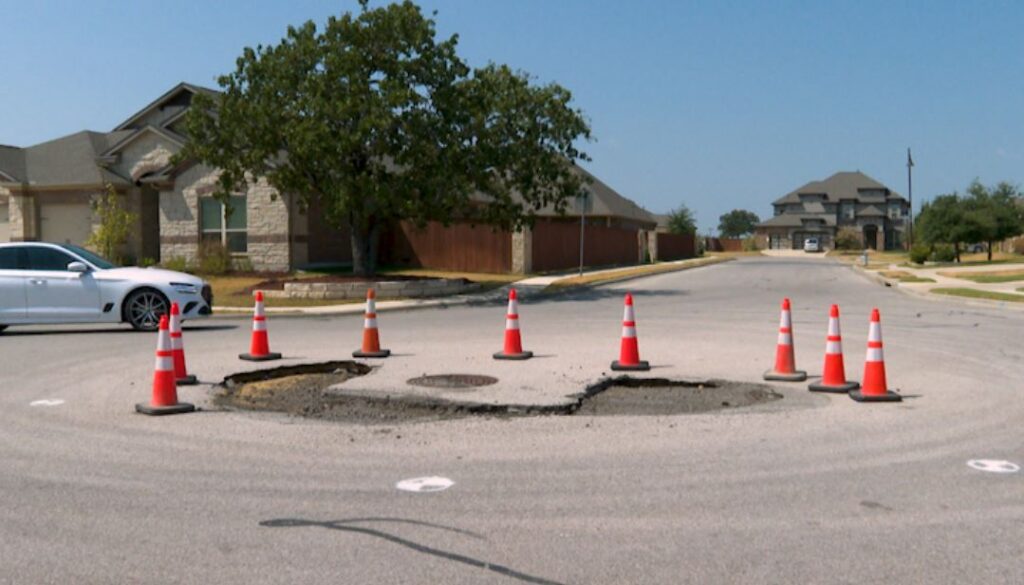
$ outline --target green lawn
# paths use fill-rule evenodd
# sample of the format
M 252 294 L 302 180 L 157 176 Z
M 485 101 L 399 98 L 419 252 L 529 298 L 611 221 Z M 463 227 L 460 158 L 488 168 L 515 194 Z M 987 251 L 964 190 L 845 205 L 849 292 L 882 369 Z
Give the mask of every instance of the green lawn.
M 626 268 L 618 270 L 561 279 L 550 285 L 547 290 L 559 290 L 573 287 L 596 284 L 603 282 L 616 280 L 624 278 L 645 276 L 657 274 L 684 270 L 732 260 L 734 257 L 712 256 L 694 259 L 685 263 L 662 263 Z
M 967 280 L 979 283 L 1000 283 L 1024 280 L 1024 270 L 1018 269 L 1010 270 L 984 272 L 940 272 L 939 275 Z
M 929 291 L 934 293 L 971 298 L 1024 303 L 1024 295 L 988 291 L 965 288 L 936 288 Z M 1018 290 L 1024 292 L 1024 288 Z
M 937 282 L 933 279 L 924 277 L 920 277 L 911 273 L 904 271 L 880 271 L 881 275 L 886 278 L 899 280 L 902 283 L 932 283 Z

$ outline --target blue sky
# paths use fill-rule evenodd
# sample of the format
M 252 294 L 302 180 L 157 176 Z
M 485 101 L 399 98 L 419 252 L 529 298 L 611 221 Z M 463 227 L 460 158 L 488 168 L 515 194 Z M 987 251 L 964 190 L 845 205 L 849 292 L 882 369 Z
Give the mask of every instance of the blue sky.
M 585 147 L 594 159 L 589 168 L 611 186 L 653 211 L 667 211 L 683 202 L 696 212 L 702 232 L 716 228 L 720 214 L 736 207 L 770 215 L 770 201 L 811 180 L 824 178 L 838 170 L 859 170 L 906 194 L 906 147 L 913 147 L 915 208 L 925 198 L 965 187 L 971 180 L 1024 182 L 1024 2 L 720 2 L 565 0 L 422 0 L 423 8 L 436 11 L 440 34 L 460 34 L 460 53 L 472 66 L 499 61 L 568 87 L 591 121 L 596 141 Z M 20 1 L 0 0 L 4 24 L 0 40 L 0 143 L 26 146 L 84 129 L 108 130 L 181 80 L 214 87 L 216 75 L 230 71 L 243 46 L 278 42 L 287 26 L 357 8 L 356 1 L 311 1 Z

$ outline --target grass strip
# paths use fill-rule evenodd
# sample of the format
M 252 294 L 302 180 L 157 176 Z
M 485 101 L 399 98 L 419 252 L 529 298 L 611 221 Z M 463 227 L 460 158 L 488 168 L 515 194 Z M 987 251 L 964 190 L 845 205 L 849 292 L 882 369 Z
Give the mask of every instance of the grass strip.
M 956 278 L 986 284 L 1011 282 L 1024 280 L 1024 270 L 1018 269 L 1014 270 L 993 271 L 985 272 L 938 272 L 942 276 Z
M 1024 303 L 1024 295 L 1020 295 L 1012 293 L 1005 293 L 966 288 L 936 288 L 929 291 L 933 293 L 970 298 Z M 1023 291 L 1024 289 L 1017 289 Z
M 656 264 L 610 271 L 587 275 L 565 278 L 548 285 L 546 291 L 564 290 L 568 288 L 592 285 L 632 278 L 685 270 L 730 261 L 732 257 L 711 256 L 678 263 L 674 262 Z
M 911 273 L 903 271 L 880 271 L 880 273 L 884 278 L 895 279 L 902 283 L 932 283 L 937 282 L 933 279 L 925 277 L 920 277 Z

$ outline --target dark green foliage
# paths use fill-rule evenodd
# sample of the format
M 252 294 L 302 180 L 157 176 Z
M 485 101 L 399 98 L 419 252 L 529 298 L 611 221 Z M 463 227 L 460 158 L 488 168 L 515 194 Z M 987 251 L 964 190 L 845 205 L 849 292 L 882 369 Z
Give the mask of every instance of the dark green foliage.
M 950 262 L 955 261 L 959 262 L 959 251 L 954 248 L 954 246 L 947 244 L 939 244 L 934 247 L 931 256 L 931 260 L 938 262 Z
M 695 234 L 697 230 L 696 221 L 692 212 L 685 204 L 681 204 L 679 207 L 669 212 L 668 217 L 668 227 L 670 232 L 676 234 Z
M 573 167 L 576 161 L 590 159 L 574 145 L 591 134 L 582 113 L 571 106 L 572 94 L 557 84 L 535 85 L 527 74 L 494 64 L 472 71 L 456 54 L 457 36 L 438 41 L 434 23 L 410 0 L 372 9 L 362 0 L 360 12 L 329 19 L 322 31 L 312 21 L 290 29 L 278 45 L 246 48 L 236 62 L 236 71 L 218 78 L 223 93 L 215 97 L 196 95 L 185 125 L 191 141 L 175 159 L 193 159 L 220 169 L 218 198 L 245 189 L 254 178 L 263 177 L 280 192 L 299 197 L 302 203 L 317 201 L 330 224 L 350 227 L 355 272 L 368 275 L 375 270 L 378 236 L 382 225 L 401 218 L 420 223 L 468 218 L 512 230 L 532 222 L 535 211 L 550 205 L 560 212 L 583 189 L 583 180 Z M 489 204 L 481 206 L 472 196 L 479 191 Z
M 922 264 L 927 261 L 932 253 L 932 249 L 931 246 L 918 243 L 911 248 L 909 255 L 910 261 L 916 264 Z
M 745 210 L 735 209 L 720 216 L 720 221 L 718 227 L 720 237 L 727 238 L 739 238 L 753 233 L 756 226 L 761 220 L 755 213 Z

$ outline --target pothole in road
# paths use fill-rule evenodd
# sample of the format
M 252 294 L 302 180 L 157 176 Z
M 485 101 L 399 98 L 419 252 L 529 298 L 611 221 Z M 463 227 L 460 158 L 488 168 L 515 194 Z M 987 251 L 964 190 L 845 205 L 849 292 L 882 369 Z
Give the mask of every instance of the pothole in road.
M 441 398 L 406 394 L 356 395 L 333 392 L 329 388 L 370 372 L 369 366 L 349 361 L 335 361 L 326 363 L 291 366 L 235 374 L 224 379 L 213 401 L 220 406 L 247 410 L 281 412 L 289 415 L 360 424 L 392 424 L 406 422 L 424 422 L 478 416 L 506 418 L 528 416 L 572 415 L 593 416 L 659 416 L 702 413 L 757 405 L 783 398 L 768 386 L 719 380 L 691 381 L 622 377 L 604 380 L 589 387 L 574 400 L 560 405 L 537 406 L 509 405 L 446 400 Z M 436 376 L 426 376 L 408 381 L 409 384 L 467 391 L 497 383 L 497 379 L 485 376 L 455 374 Z

